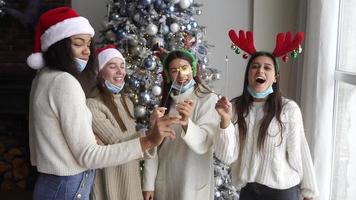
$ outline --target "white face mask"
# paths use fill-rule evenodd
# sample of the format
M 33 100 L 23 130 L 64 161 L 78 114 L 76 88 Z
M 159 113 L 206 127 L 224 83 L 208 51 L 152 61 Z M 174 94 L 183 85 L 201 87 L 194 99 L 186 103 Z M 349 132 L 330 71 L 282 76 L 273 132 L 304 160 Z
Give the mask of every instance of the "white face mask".
M 173 82 L 172 87 L 173 88 L 178 91 L 180 91 L 180 93 L 183 93 L 193 87 L 195 84 L 196 83 L 194 79 L 191 79 L 186 85 L 182 86 L 178 84 L 175 82 Z
M 81 72 L 85 69 L 86 66 L 88 61 L 86 60 L 81 59 L 77 58 L 74 58 L 75 63 L 78 71 Z
M 124 87 L 124 83 L 120 86 L 118 86 L 114 84 L 113 84 L 109 81 L 105 80 L 105 85 L 108 90 L 115 94 L 119 93 L 123 88 Z
M 257 92 L 248 85 L 247 87 L 247 91 L 251 94 L 250 95 L 257 99 L 261 99 L 265 98 L 270 94 L 274 92 L 272 86 L 268 87 L 265 91 L 259 92 Z

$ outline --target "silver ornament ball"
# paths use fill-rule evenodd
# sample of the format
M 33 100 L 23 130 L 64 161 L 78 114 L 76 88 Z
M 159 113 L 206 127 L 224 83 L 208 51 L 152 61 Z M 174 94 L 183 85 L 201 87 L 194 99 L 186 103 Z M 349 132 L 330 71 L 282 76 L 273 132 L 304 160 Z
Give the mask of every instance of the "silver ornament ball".
M 147 25 L 146 29 L 146 33 L 151 36 L 153 36 L 157 34 L 158 30 L 157 26 L 156 25 L 151 23 L 152 24 Z
M 186 9 L 190 7 L 191 3 L 191 0 L 180 0 L 179 5 L 182 9 Z
M 179 31 L 179 27 L 178 23 L 173 23 L 170 25 L 170 29 L 172 33 L 175 33 Z
M 161 94 L 162 90 L 160 86 L 156 85 L 154 86 L 153 86 L 152 90 L 152 94 L 156 96 L 162 95 Z
M 146 112 L 146 107 L 145 107 L 141 105 L 137 105 L 139 106 L 136 106 L 134 110 L 134 114 L 136 118 L 141 118 L 145 116 Z

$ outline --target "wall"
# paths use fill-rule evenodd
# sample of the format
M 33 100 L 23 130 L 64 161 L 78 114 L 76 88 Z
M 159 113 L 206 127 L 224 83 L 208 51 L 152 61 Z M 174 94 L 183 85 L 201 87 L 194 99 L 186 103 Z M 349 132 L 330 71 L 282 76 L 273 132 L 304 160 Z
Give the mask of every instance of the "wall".
M 273 51 L 275 44 L 275 38 L 278 32 L 285 32 L 290 31 L 294 33 L 296 32 L 297 20 L 298 0 L 270 0 L 266 1 L 262 0 L 254 0 L 253 7 L 253 28 L 255 39 L 255 45 L 257 50 Z M 280 72 L 280 86 L 281 90 L 285 95 L 289 96 L 293 96 L 294 91 L 290 90 L 289 80 L 291 74 L 291 65 L 294 61 L 291 57 L 289 62 L 285 63 L 279 58 L 281 71 Z
M 227 35 L 227 31 L 231 28 L 249 30 L 253 30 L 255 37 L 255 45 L 257 49 L 272 51 L 274 47 L 275 37 L 276 33 L 280 31 L 291 31 L 295 32 L 296 20 L 297 0 L 271 0 L 267 1 L 261 0 L 247 1 L 225 0 L 220 1 L 202 0 L 195 0 L 193 1 L 204 4 L 201 16 L 194 16 L 200 24 L 207 26 L 206 40 L 215 47 L 210 48 L 210 66 L 218 69 L 221 73 L 221 79 L 213 83 L 214 87 L 217 92 L 221 92 L 230 97 L 234 97 L 240 94 L 242 90 L 244 72 L 246 61 L 240 55 L 236 55 L 230 47 L 231 43 Z M 72 6 L 82 15 L 88 17 L 98 33 L 105 18 L 107 1 L 83 0 L 72 0 Z M 281 78 L 281 89 L 288 95 L 289 86 L 288 82 L 290 70 L 290 63 L 282 63 Z M 226 56 L 228 57 L 228 62 L 224 61 Z

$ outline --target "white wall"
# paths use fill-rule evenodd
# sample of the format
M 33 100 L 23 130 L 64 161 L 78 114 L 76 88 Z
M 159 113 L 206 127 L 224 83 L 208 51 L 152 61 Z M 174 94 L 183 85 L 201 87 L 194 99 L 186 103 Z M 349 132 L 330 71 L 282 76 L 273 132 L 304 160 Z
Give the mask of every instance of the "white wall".
M 194 2 L 203 3 L 202 15 L 195 17 L 200 25 L 207 26 L 206 40 L 215 47 L 210 48 L 210 52 L 209 57 L 211 66 L 221 71 L 221 79 L 213 83 L 215 90 L 224 94 L 230 97 L 234 97 L 240 94 L 242 90 L 244 71 L 247 60 L 243 59 L 241 55 L 236 55 L 230 47 L 231 43 L 227 35 L 228 29 L 233 28 L 237 30 L 241 29 L 254 31 L 256 49 L 263 50 L 272 51 L 275 43 L 275 36 L 277 32 L 290 30 L 294 32 L 296 21 L 297 0 L 256 0 L 252 1 L 248 0 L 244 1 L 230 0 L 194 0 Z M 82 15 L 88 18 L 96 30 L 98 36 L 107 11 L 106 8 L 107 1 L 89 0 L 72 0 L 72 7 L 78 11 Z M 288 84 L 289 64 L 282 64 L 281 77 L 281 87 L 284 92 L 288 94 Z M 225 56 L 228 56 L 228 65 L 226 65 Z
M 200 0 L 200 2 L 204 4 L 202 15 L 196 17 L 200 24 L 207 26 L 207 31 L 206 38 L 208 42 L 216 47 L 210 48 L 210 66 L 214 67 L 221 71 L 221 80 L 216 81 L 214 84 L 216 92 L 221 92 L 225 95 L 231 97 L 229 98 L 238 96 L 242 91 L 244 74 L 246 62 L 241 55 L 237 55 L 230 47 L 231 43 L 227 33 L 232 28 L 237 29 L 251 29 L 252 25 L 252 1 L 222 0 Z M 226 67 L 225 57 L 228 56 L 228 64 Z

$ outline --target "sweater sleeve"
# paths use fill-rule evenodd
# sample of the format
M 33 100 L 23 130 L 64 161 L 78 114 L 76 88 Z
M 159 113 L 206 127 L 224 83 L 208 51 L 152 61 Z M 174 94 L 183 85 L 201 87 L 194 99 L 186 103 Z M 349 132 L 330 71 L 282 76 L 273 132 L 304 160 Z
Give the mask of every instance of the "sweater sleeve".
M 144 164 L 143 181 L 142 190 L 145 191 L 154 191 L 155 189 L 155 181 L 157 174 L 159 161 L 157 156 L 156 155 L 153 159 L 145 160 Z
M 102 140 L 104 144 L 113 144 L 118 143 L 124 138 L 122 132 L 121 134 L 122 131 L 112 115 L 108 109 L 102 105 L 101 104 L 101 103 L 94 99 L 88 99 L 87 102 L 88 107 L 90 110 L 92 114 L 92 125 L 94 133 Z
M 203 154 L 207 152 L 213 143 L 213 138 L 216 131 L 216 127 L 217 127 L 220 121 L 220 117 L 219 116 L 214 108 L 214 106 L 217 101 L 216 95 L 211 94 L 204 98 L 197 98 L 200 102 L 200 106 L 194 109 L 195 114 L 194 121 L 190 118 L 189 118 L 187 130 L 186 132 L 182 131 L 181 136 L 186 143 L 192 150 L 198 154 Z
M 113 145 L 103 146 L 97 145 L 92 129 L 91 114 L 86 104 L 85 95 L 78 81 L 66 72 L 53 79 L 51 92 L 49 92 L 49 99 L 52 110 L 57 116 L 63 135 L 65 143 L 64 146 L 68 146 L 73 156 L 81 166 L 88 168 L 100 168 L 118 165 L 137 159 L 142 158 L 142 150 L 140 144 L 139 139 L 135 139 L 122 143 Z
M 216 136 L 215 134 L 214 143 L 214 148 L 215 156 L 220 160 L 226 164 L 229 165 L 237 159 L 238 153 L 238 148 L 237 143 L 239 138 L 235 136 L 235 129 L 232 123 L 230 123 L 230 125 L 225 129 L 221 129 L 218 125 L 218 130 Z
M 289 118 L 289 128 L 290 130 L 287 134 L 287 145 L 288 159 L 291 166 L 298 172 L 301 179 L 301 190 L 303 197 L 312 198 L 317 197 L 318 193 L 314 169 L 309 149 L 308 144 L 305 137 L 302 117 L 301 112 L 298 106 L 295 102 L 290 102 L 285 106 L 288 106 Z

